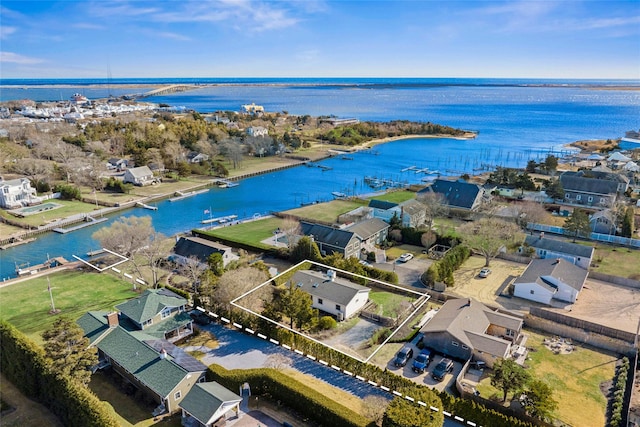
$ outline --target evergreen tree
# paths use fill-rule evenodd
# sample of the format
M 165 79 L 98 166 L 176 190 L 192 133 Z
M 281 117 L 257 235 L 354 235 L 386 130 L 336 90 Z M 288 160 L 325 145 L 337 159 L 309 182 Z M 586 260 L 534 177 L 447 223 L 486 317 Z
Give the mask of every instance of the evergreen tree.
M 86 386 L 90 379 L 91 374 L 90 367 L 97 364 L 98 360 L 97 352 L 95 348 L 89 348 L 89 339 L 85 337 L 82 328 L 68 317 L 62 316 L 57 319 L 51 327 L 43 332 L 42 336 L 45 342 L 44 347 L 47 357 L 51 359 L 55 371 L 62 375 L 76 380 Z
M 630 238 L 633 237 L 634 229 L 634 217 L 635 213 L 633 207 L 629 206 L 626 209 L 623 217 L 621 231 L 622 236 Z
M 311 238 L 307 236 L 303 236 L 298 242 L 291 250 L 290 259 L 291 262 L 296 263 L 306 260 L 318 261 L 322 260 L 321 254 L 317 244 Z
M 549 154 L 546 158 L 544 163 L 545 167 L 546 170 L 551 173 L 555 172 L 557 168 L 558 164 L 558 159 L 556 156 Z
M 584 210 L 578 209 L 574 209 L 571 217 L 567 218 L 565 222 L 564 229 L 567 234 L 573 236 L 573 242 L 575 242 L 578 235 L 589 236 L 591 232 L 591 228 L 588 215 Z
M 506 402 L 507 394 L 511 391 L 517 391 L 523 388 L 527 383 L 529 379 L 529 373 L 521 366 L 511 359 L 500 359 L 494 364 L 491 379 L 491 385 L 502 390 L 503 392 L 503 402 Z
M 290 328 L 296 327 L 301 330 L 310 327 L 317 318 L 318 314 L 318 310 L 312 308 L 312 300 L 310 295 L 295 285 L 291 282 L 288 287 L 281 295 L 277 304 L 279 311 L 290 319 Z
M 528 415 L 543 420 L 549 419 L 553 411 L 557 409 L 558 403 L 552 398 L 553 392 L 551 387 L 541 380 L 534 379 L 529 382 L 526 392 L 526 398 L 524 402 L 524 407 Z
M 551 179 L 546 186 L 545 191 L 548 196 L 554 200 L 560 200 L 564 199 L 565 192 L 559 180 L 557 179 Z

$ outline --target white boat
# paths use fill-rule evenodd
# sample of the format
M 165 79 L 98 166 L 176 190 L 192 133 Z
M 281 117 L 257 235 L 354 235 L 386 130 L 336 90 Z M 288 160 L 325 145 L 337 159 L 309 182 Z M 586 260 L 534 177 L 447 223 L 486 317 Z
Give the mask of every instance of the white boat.
M 335 191 L 331 193 L 334 197 L 338 199 L 345 198 L 348 196 L 344 193 Z
M 625 137 L 621 138 L 621 141 L 635 143 L 640 144 L 640 131 L 630 130 L 632 131 L 628 131 L 625 133 Z

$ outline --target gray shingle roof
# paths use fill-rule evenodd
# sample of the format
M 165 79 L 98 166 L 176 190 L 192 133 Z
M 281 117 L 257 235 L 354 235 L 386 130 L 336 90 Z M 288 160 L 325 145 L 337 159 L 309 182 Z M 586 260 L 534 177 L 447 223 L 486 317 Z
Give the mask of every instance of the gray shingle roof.
M 346 228 L 346 230 L 356 233 L 359 237 L 365 240 L 378 233 L 391 227 L 384 221 L 378 218 L 371 218 L 354 224 Z
M 525 239 L 525 245 L 549 251 L 587 258 L 592 258 L 594 250 L 594 248 L 590 246 L 586 246 L 578 244 L 550 238 L 542 238 L 538 236 L 527 235 Z
M 482 193 L 482 187 L 476 184 L 469 183 L 462 181 L 451 181 L 439 179 L 436 179 L 431 186 L 419 192 L 420 193 L 427 191 L 435 192 L 444 196 L 449 207 L 467 209 L 472 209 L 476 200 Z
M 319 272 L 308 270 L 302 270 L 296 272 L 291 279 L 292 283 L 311 295 L 332 301 L 345 306 L 360 292 L 370 291 L 370 289 L 341 278 L 337 277 L 332 281 L 324 274 Z
M 300 223 L 302 233 L 307 236 L 313 235 L 314 240 L 331 246 L 345 249 L 356 234 L 354 232 L 335 228 L 323 225 L 310 223 L 302 221 Z
M 177 307 L 184 306 L 187 302 L 185 299 L 166 289 L 148 289 L 140 296 L 123 303 L 116 306 L 116 308 L 129 318 L 141 324 L 157 315 L 166 307 Z
M 209 382 L 205 383 L 199 383 L 194 386 L 178 405 L 203 424 L 208 423 L 217 411 L 226 403 L 237 403 L 241 401 L 241 397 L 216 382 Z
M 618 175 L 604 172 L 591 171 L 585 176 L 584 171 L 566 171 L 560 177 L 560 183 L 565 191 L 579 192 L 597 194 L 601 195 L 616 194 L 618 188 L 618 184 L 622 182 L 618 179 Z
M 375 208 L 383 210 L 387 210 L 397 206 L 399 205 L 397 203 L 381 200 L 380 200 L 373 199 L 369 201 L 368 207 L 373 208 Z
M 231 248 L 222 244 L 198 237 L 180 237 L 173 249 L 173 252 L 186 258 L 193 256 L 197 257 L 201 262 L 206 263 L 211 255 L 215 253 L 223 254 L 227 251 L 231 250 Z
M 425 211 L 425 206 L 421 203 L 418 201 L 414 199 L 409 199 L 401 204 L 402 210 L 406 213 L 410 215 L 414 215 L 421 212 Z
M 581 290 L 589 272 L 563 259 L 552 259 L 536 259 L 532 261 L 520 277 L 515 280 L 513 284 L 524 283 L 537 283 L 547 289 L 552 290 L 557 289 L 553 279 L 558 280 L 579 291 Z
M 137 167 L 128 169 L 128 171 L 132 176 L 136 178 L 140 178 L 148 176 L 153 176 L 153 173 L 148 166 L 139 166 L 141 167 Z
M 447 332 L 464 344 L 473 349 L 489 352 L 495 355 L 505 354 L 502 349 L 511 345 L 508 341 L 485 333 L 491 324 L 517 331 L 522 327 L 522 320 L 516 317 L 493 311 L 480 302 L 473 299 L 450 299 L 442 306 L 438 312 L 421 330 L 424 334 L 435 332 Z

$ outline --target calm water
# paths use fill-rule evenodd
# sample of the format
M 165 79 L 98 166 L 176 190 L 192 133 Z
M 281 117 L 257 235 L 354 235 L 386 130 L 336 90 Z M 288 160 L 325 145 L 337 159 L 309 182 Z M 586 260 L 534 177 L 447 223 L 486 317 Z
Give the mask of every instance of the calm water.
M 365 175 L 405 182 L 418 182 L 425 176 L 412 171 L 400 172 L 403 168 L 414 166 L 439 170 L 444 174 L 471 173 L 483 164 L 522 166 L 531 158 L 542 159 L 551 151 L 558 152 L 564 144 L 583 139 L 620 138 L 627 130 L 640 128 L 640 91 L 596 90 L 574 85 L 581 82 L 560 82 L 520 80 L 426 79 L 409 80 L 405 79 L 266 79 L 228 79 L 227 84 L 163 97 L 149 98 L 154 102 L 186 107 L 198 111 L 239 110 L 239 105 L 254 102 L 265 107 L 266 111 L 287 111 L 292 114 L 331 115 L 378 121 L 401 119 L 432 122 L 478 131 L 478 138 L 467 141 L 444 139 L 415 139 L 398 141 L 376 147 L 377 154 L 359 153 L 353 155 L 353 160 L 330 159 L 321 163 L 332 168 L 324 172 L 319 168 L 299 167 L 242 181 L 240 186 L 228 189 L 212 189 L 208 192 L 179 202 L 158 202 L 159 211 L 134 209 L 117 215 L 150 215 L 157 231 L 170 235 L 199 226 L 205 209 L 211 208 L 214 216 L 237 215 L 241 218 L 296 207 L 305 202 L 330 199 L 333 191 L 359 194 L 373 191 L 362 181 Z M 50 234 L 39 237 L 34 243 L 0 252 L 0 278 L 13 276 L 15 264 L 38 264 L 48 257 L 80 255 L 99 246 L 91 238 L 91 234 L 106 223 L 64 235 Z M 32 81 L 11 81 L 3 80 L 0 100 L 15 99 L 15 93 L 41 94 L 39 100 L 59 99 L 62 88 L 47 87 L 23 89 L 21 85 L 34 85 Z M 80 92 L 91 98 L 87 85 L 99 81 L 64 81 L 64 100 L 74 92 Z M 136 81 L 126 83 L 171 83 L 176 80 Z M 95 88 L 97 97 L 107 96 L 106 88 Z M 540 83 L 573 85 L 565 87 L 536 86 Z M 624 84 L 620 82 L 596 82 L 600 84 Z M 639 86 L 637 81 L 623 83 Z

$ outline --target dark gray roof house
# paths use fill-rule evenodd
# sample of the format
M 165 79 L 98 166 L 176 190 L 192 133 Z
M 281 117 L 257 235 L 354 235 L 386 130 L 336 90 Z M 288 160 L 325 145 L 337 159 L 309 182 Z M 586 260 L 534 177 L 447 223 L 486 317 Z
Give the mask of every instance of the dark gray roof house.
M 345 259 L 352 257 L 359 258 L 361 246 L 361 238 L 355 232 L 323 225 L 301 221 L 300 224 L 302 234 L 306 236 L 313 236 L 313 240 L 315 241 L 323 255 L 327 255 L 335 252 L 343 254 Z
M 373 245 L 382 243 L 387 237 L 387 233 L 390 225 L 384 221 L 378 218 L 370 218 L 354 224 L 346 228 L 346 230 L 356 233 L 360 238 L 364 244 L 369 244 Z
M 210 256 L 215 253 L 222 254 L 223 264 L 225 267 L 232 261 L 239 259 L 239 255 L 233 254 L 231 247 L 203 238 L 191 236 L 179 237 L 173 249 L 173 259 L 179 262 L 185 262 L 187 258 L 196 257 L 201 263 L 206 264 Z
M 313 307 L 336 316 L 340 320 L 347 319 L 357 314 L 367 302 L 370 289 L 347 280 L 336 276 L 335 271 L 329 270 L 325 273 L 309 270 L 299 270 L 291 277 L 291 283 L 295 286 L 303 290 L 311 296 Z
M 428 192 L 433 192 L 443 195 L 446 201 L 446 204 L 450 209 L 469 212 L 479 208 L 485 193 L 483 187 L 477 184 L 465 182 L 461 180 L 457 181 L 451 181 L 440 179 L 436 179 L 432 185 L 418 192 L 417 197 L 421 194 Z
M 514 285 L 514 296 L 549 305 L 551 305 L 553 300 L 557 300 L 570 303 L 574 303 L 583 287 L 589 272 L 561 258 L 557 259 L 534 259 L 520 277 L 515 280 Z
M 428 323 L 422 327 L 423 341 L 425 345 L 445 354 L 458 359 L 468 360 L 472 357 L 477 360 L 481 360 L 491 367 L 497 359 L 507 357 L 510 353 L 512 342 L 518 338 L 523 322 L 520 318 L 492 310 L 475 299 L 449 299 Z
M 564 202 L 571 204 L 588 206 L 596 208 L 601 208 L 612 207 L 615 202 L 618 193 L 624 193 L 628 187 L 628 178 L 618 174 L 606 172 L 588 171 L 567 171 L 562 174 L 559 179 L 565 194 Z
M 536 256 L 541 259 L 554 259 L 561 258 L 584 269 L 589 269 L 594 252 L 594 247 L 574 243 L 563 240 L 545 237 L 543 232 L 538 235 L 530 235 L 526 236 L 523 247 L 518 251 L 523 252 L 526 247 L 534 248 Z
M 398 203 L 397 203 L 381 200 L 379 200 L 373 199 L 369 201 L 368 207 L 378 209 L 387 210 L 392 208 L 398 206 Z

